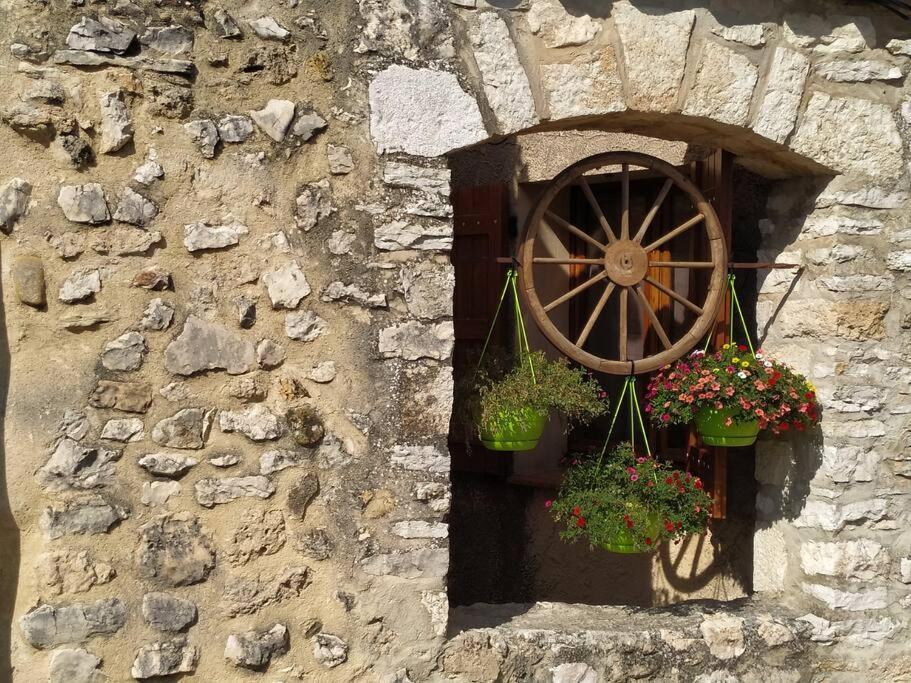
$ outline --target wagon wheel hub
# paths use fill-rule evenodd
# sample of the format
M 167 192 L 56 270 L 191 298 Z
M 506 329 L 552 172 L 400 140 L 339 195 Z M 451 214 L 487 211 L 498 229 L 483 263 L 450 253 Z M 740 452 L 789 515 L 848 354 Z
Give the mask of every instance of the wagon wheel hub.
M 618 240 L 607 246 L 604 259 L 604 267 L 610 280 L 620 286 L 632 286 L 642 282 L 645 278 L 649 267 L 647 252 L 638 244 L 629 240 Z
M 535 321 L 548 340 L 568 357 L 592 369 L 613 374 L 642 373 L 653 371 L 684 356 L 703 340 L 712 328 L 723 299 L 728 254 L 721 225 L 712 205 L 692 182 L 670 164 L 652 156 L 629 152 L 606 152 L 581 160 L 563 171 L 548 184 L 531 213 L 521 241 L 519 273 L 522 293 Z M 650 209 L 637 225 L 632 225 L 630 206 L 630 167 L 644 168 L 665 179 Z M 579 186 L 597 223 L 593 231 L 580 228 L 550 208 L 558 194 L 570 185 Z M 588 172 L 607 167 L 621 168 L 620 210 L 606 213 L 585 176 Z M 665 199 L 674 187 L 690 201 L 693 211 L 686 220 L 663 234 L 653 225 Z M 565 327 L 566 316 L 559 317 L 558 309 L 582 293 L 593 294 L 595 303 L 584 315 L 583 329 L 571 339 L 555 320 Z M 579 285 L 572 281 L 568 291 L 542 302 L 536 283 L 551 280 L 555 267 L 570 266 L 585 277 Z M 702 260 L 666 260 L 673 239 L 702 230 L 702 243 L 709 255 Z M 634 357 L 629 313 L 636 307 L 642 312 L 642 327 L 653 331 L 662 349 Z M 703 301 L 691 301 L 689 292 L 676 291 L 677 282 L 693 278 L 667 277 L 667 269 L 707 271 L 708 290 Z M 616 343 L 607 343 L 602 333 L 598 349 L 585 348 L 601 316 L 610 316 L 615 323 Z M 653 302 L 683 306 L 686 322 L 681 331 L 679 321 L 668 333 Z M 586 248 L 580 256 L 562 241 L 575 239 Z

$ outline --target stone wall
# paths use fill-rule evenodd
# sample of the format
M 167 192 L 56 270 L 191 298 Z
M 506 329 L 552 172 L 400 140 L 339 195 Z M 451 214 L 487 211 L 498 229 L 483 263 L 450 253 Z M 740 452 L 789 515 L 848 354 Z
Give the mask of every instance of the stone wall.
M 751 167 L 779 177 L 837 172 L 835 180 L 783 181 L 771 205 L 766 245 L 770 256 L 806 265 L 794 288 L 786 272 L 764 280 L 761 312 L 767 347 L 817 378 L 826 413 L 815 438 L 762 447 L 756 584 L 809 612 L 810 641 L 867 648 L 852 655 L 836 648 L 827 668 L 863 670 L 851 657 L 880 662 L 908 639 L 903 616 L 911 580 L 907 417 L 909 297 L 907 160 L 911 121 L 906 82 L 911 44 L 895 19 L 871 7 L 869 16 L 843 17 L 841 3 L 814 2 L 805 15 L 785 14 L 785 2 L 748 9 L 727 1 L 671 13 L 630 3 L 523 0 L 510 12 L 477 0 L 420 0 L 264 3 L 147 1 L 45 3 L 1 0 L 0 100 L 2 279 L 9 374 L 3 439 L 9 511 L 4 522 L 4 595 L 14 680 L 93 681 L 186 672 L 198 680 L 263 678 L 403 681 L 445 677 L 478 680 L 455 665 L 460 642 L 505 652 L 501 638 L 464 636 L 445 649 L 448 485 L 445 439 L 451 407 L 451 214 L 446 153 L 490 138 L 534 129 L 597 127 L 729 148 Z M 711 657 L 680 676 L 737 668 L 736 632 L 726 623 L 699 627 Z

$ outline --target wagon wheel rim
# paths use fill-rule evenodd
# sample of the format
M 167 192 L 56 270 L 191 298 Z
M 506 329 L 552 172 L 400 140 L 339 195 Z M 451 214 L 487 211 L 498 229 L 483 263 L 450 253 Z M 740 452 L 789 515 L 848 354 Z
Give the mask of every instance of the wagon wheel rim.
M 551 343 L 567 356 L 591 369 L 616 375 L 639 374 L 654 371 L 686 355 L 712 330 L 723 300 L 727 253 L 722 227 L 714 208 L 694 184 L 670 164 L 652 156 L 630 152 L 608 152 L 586 158 L 570 166 L 553 179 L 531 212 L 520 245 L 519 273 L 520 289 L 538 327 Z M 543 268 L 572 264 L 601 267 L 595 275 L 553 300 L 541 302 L 535 285 L 536 271 Z M 610 224 L 584 175 L 588 171 L 607 166 L 621 166 L 621 219 L 618 227 Z M 655 201 L 640 224 L 631 227 L 629 205 L 630 167 L 641 167 L 665 175 L 665 181 Z M 568 338 L 554 323 L 549 313 L 604 280 L 607 284 L 587 318 L 580 335 L 575 339 Z M 699 305 L 648 275 L 652 267 L 712 270 L 705 302 Z M 563 189 L 578 182 L 600 226 L 597 238 L 550 211 L 551 203 Z M 697 227 L 706 233 L 709 249 L 709 261 L 656 261 L 648 256 L 656 249 Z M 646 287 L 653 287 L 697 316 L 689 328 L 676 342 L 670 339 L 646 296 Z M 609 302 L 615 296 L 619 301 L 617 358 L 603 358 L 584 349 L 590 334 Z M 595 250 L 594 258 L 560 258 L 535 256 L 535 244 L 541 230 L 573 234 Z M 629 358 L 629 310 L 638 305 L 651 324 L 663 348 L 657 353 L 639 358 Z M 660 237 L 650 228 L 670 190 L 675 186 L 691 199 L 694 215 Z

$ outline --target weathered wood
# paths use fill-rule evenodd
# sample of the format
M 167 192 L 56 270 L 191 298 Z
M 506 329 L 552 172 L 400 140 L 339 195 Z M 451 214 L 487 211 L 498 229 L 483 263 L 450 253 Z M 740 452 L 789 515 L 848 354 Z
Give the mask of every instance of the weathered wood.
M 630 373 L 632 360 L 636 374 L 652 372 L 685 355 L 709 333 L 722 300 L 727 266 L 726 242 L 714 208 L 692 181 L 671 165 L 657 158 L 633 152 L 607 152 L 584 159 L 568 167 L 548 184 L 529 216 L 519 245 L 518 264 L 521 292 L 527 303 L 532 318 L 550 342 L 564 355 L 594 370 L 620 375 Z M 598 301 L 592 314 L 584 313 L 585 326 L 576 340 L 570 340 L 549 317 L 549 311 L 605 278 L 597 275 L 581 283 L 573 282 L 568 292 L 545 306 L 539 299 L 535 285 L 536 268 L 553 263 L 564 263 L 572 267 L 603 265 L 609 287 Z M 549 209 L 560 192 L 571 185 L 579 185 L 601 227 L 609 226 L 604 211 L 583 174 L 606 166 L 621 166 L 620 233 L 606 232 L 608 244 L 603 243 Z M 635 234 L 640 241 L 672 188 L 676 187 L 689 198 L 695 210 L 694 217 L 644 247 L 630 237 L 630 167 L 649 169 L 665 177 L 666 181 Z M 611 295 L 610 284 L 620 287 L 617 358 L 601 357 L 582 349 Z M 538 235 L 544 224 L 552 230 L 562 229 L 604 253 L 604 259 L 573 258 L 556 258 L 534 254 Z M 683 305 L 696 316 L 690 328 L 675 342 L 670 339 L 643 289 L 643 282 L 659 283 L 658 291 Z M 656 261 L 643 255 L 701 223 L 709 261 Z M 648 278 L 648 267 L 705 269 L 710 271 L 706 299 L 701 307 L 673 290 L 673 277 L 663 284 L 656 278 Z M 629 304 L 630 288 L 637 298 L 664 349 L 640 359 L 629 359 Z M 541 271 L 541 277 L 548 277 L 552 270 Z

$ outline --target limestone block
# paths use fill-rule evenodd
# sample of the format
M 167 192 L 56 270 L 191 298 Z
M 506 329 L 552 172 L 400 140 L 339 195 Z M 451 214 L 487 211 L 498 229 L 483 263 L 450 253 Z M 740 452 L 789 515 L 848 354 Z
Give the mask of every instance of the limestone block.
M 46 294 L 45 273 L 43 263 L 39 257 L 30 255 L 22 255 L 15 258 L 11 269 L 14 282 L 15 293 L 20 302 L 36 308 L 43 307 L 46 303 Z
M 21 178 L 13 178 L 0 187 L 0 229 L 5 233 L 9 233 L 18 220 L 26 213 L 28 206 L 32 188 L 28 182 Z
M 844 591 L 820 584 L 803 583 L 802 587 L 805 592 L 824 603 L 831 609 L 837 609 L 849 611 L 861 611 L 883 609 L 889 605 L 886 590 L 882 588 L 855 592 L 849 591 Z
M 743 628 L 743 618 L 717 614 L 706 618 L 700 625 L 700 630 L 711 654 L 719 659 L 725 660 L 737 658 L 745 651 Z
M 431 358 L 443 361 L 451 355 L 454 342 L 453 322 L 448 322 L 426 325 L 416 321 L 410 321 L 379 330 L 379 351 L 384 358 L 402 358 L 406 360 L 416 360 L 420 358 Z
M 396 446 L 392 448 L 391 464 L 406 470 L 447 474 L 450 470 L 450 464 L 449 457 L 432 446 Z
M 587 14 L 576 16 L 568 13 L 557 0 L 535 0 L 531 5 L 526 17 L 527 24 L 531 32 L 539 36 L 548 48 L 556 48 L 583 45 L 592 40 L 602 30 L 600 23 Z
M 468 34 L 474 56 L 481 78 L 481 82 L 487 102 L 497 122 L 497 131 L 503 134 L 510 134 L 535 125 L 538 121 L 530 83 L 506 23 L 494 12 L 481 12 L 471 17 Z
M 96 634 L 112 634 L 121 629 L 127 620 L 126 607 L 119 598 L 109 598 L 86 604 L 78 603 L 56 606 L 47 603 L 33 608 L 19 619 L 19 626 L 26 641 L 36 649 L 49 649 L 61 644 L 79 643 Z
M 881 544 L 870 539 L 861 539 L 843 542 L 805 542 L 800 546 L 801 569 L 807 574 L 870 581 L 887 573 L 890 560 L 889 554 Z
M 132 677 L 140 680 L 150 678 L 195 671 L 196 666 L 199 656 L 199 650 L 197 646 L 188 644 L 185 637 L 177 637 L 166 640 L 145 645 L 138 650 L 131 669 Z
M 139 576 L 144 579 L 154 579 L 167 586 L 179 586 L 190 585 L 205 580 L 215 565 L 215 555 L 211 538 L 194 515 L 182 512 L 159 516 L 139 527 L 139 543 L 135 553 L 135 563 Z
M 816 63 L 814 72 L 827 80 L 838 82 L 855 82 L 888 81 L 897 80 L 903 78 L 904 72 L 903 68 L 888 60 L 882 59 L 867 59 L 857 60 L 832 59 Z
M 668 113 L 677 110 L 677 102 L 686 64 L 686 55 L 695 19 L 695 12 L 689 10 L 659 14 L 652 11 L 644 12 L 631 4 L 620 3 L 613 5 L 612 16 L 615 22 L 623 48 L 624 61 L 629 91 L 629 107 L 636 110 Z
M 756 133 L 782 144 L 794 129 L 811 62 L 800 52 L 783 47 L 776 47 L 769 68 L 766 83 L 758 104 L 752 126 Z
M 852 17 L 841 15 L 831 15 L 826 17 L 810 14 L 792 14 L 785 17 L 782 28 L 783 37 L 786 42 L 799 47 L 808 48 L 819 54 L 828 54 L 840 52 L 849 52 L 856 53 L 874 47 L 876 43 L 876 31 L 870 19 L 866 17 Z
M 747 122 L 753 90 L 758 79 L 758 68 L 746 57 L 718 43 L 705 41 L 697 68 L 694 82 L 687 96 L 683 111 L 687 115 L 706 117 L 713 120 L 734 125 L 743 125 Z
M 780 524 L 765 525 L 757 523 L 753 539 L 753 587 L 756 592 L 778 592 L 784 588 L 785 577 L 789 566 L 789 555 L 783 533 Z
M 821 92 L 813 92 L 800 125 L 791 142 L 793 150 L 837 171 L 856 176 L 887 179 L 900 177 L 904 171 L 902 140 L 891 110 L 887 105 L 857 98 L 832 96 Z
M 369 85 L 370 131 L 378 153 L 402 152 L 419 156 L 432 157 L 479 142 L 487 137 L 478 106 L 474 98 L 463 90 L 452 73 L 427 69 L 414 69 L 400 65 L 392 65 L 378 74 Z
M 728 41 L 743 44 L 752 47 L 758 47 L 764 45 L 766 41 L 764 37 L 764 27 L 760 24 L 750 24 L 748 25 L 720 26 L 712 28 L 712 33 Z
M 556 120 L 580 116 L 599 115 L 622 111 L 626 108 L 623 92 L 623 85 L 619 74 L 615 51 L 610 45 L 598 52 L 593 54 L 590 59 L 561 64 L 545 64 L 541 66 L 541 84 L 544 94 L 550 119 Z

